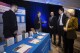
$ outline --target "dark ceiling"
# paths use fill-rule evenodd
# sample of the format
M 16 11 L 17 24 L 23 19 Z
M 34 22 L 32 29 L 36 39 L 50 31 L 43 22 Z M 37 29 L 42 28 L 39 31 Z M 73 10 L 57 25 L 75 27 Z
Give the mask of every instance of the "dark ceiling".
M 17 0 L 0 0 L 3 2 L 9 4 L 16 4 L 16 5 L 24 7 L 29 6 L 28 2 L 30 1 Z

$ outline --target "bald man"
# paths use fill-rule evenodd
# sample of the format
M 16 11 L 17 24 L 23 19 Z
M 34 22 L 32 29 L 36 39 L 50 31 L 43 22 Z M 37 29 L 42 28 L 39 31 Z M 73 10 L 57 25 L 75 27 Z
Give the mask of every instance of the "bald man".
M 14 4 L 13 4 L 10 9 L 9 11 L 4 12 L 2 16 L 3 20 L 3 30 L 4 38 L 15 37 L 17 33 L 18 28 L 17 23 L 17 21 L 15 13 L 17 12 L 18 8 L 18 6 Z
M 51 39 L 52 41 L 52 37 L 54 37 L 54 42 L 52 42 L 55 46 L 56 44 L 56 40 L 57 28 L 57 17 L 54 16 L 54 12 L 50 12 L 51 17 L 49 19 L 49 23 L 50 33 Z M 52 35 L 53 33 L 53 36 Z

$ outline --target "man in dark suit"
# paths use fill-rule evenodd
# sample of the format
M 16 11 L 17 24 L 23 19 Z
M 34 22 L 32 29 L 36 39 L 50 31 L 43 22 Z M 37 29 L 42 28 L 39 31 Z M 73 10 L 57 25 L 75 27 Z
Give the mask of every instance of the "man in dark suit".
M 34 21 L 34 25 L 37 32 L 41 32 L 42 30 L 42 26 L 41 25 L 46 23 L 46 21 L 43 21 L 42 23 L 41 18 L 41 12 L 39 12 L 38 11 L 37 16 Z
M 38 12 L 37 15 L 37 17 L 36 17 L 34 22 L 36 31 L 40 32 L 41 30 L 41 20 L 40 15 L 41 17 L 41 12 Z
M 54 12 L 52 12 L 50 13 L 51 17 L 49 18 L 49 22 L 50 34 L 52 40 L 52 38 L 54 35 L 54 40 L 53 44 L 56 45 L 56 40 L 57 28 L 57 17 L 54 16 Z M 52 33 L 53 35 L 52 37 Z
M 18 9 L 18 6 L 14 5 L 12 5 L 10 10 L 3 13 L 2 17 L 3 19 L 3 33 L 5 38 L 13 37 L 14 35 L 14 38 L 17 33 L 18 28 L 17 25 L 17 21 L 15 13 Z
M 59 36 L 58 42 L 58 46 L 62 47 L 61 46 L 61 35 L 63 39 L 64 35 L 63 37 L 64 32 L 63 27 L 66 22 L 67 17 L 64 13 L 64 9 L 62 8 L 60 8 L 59 11 L 60 17 L 59 15 L 58 22 L 58 26 L 57 24 L 58 28 L 58 38 Z M 64 43 L 64 40 L 63 41 Z

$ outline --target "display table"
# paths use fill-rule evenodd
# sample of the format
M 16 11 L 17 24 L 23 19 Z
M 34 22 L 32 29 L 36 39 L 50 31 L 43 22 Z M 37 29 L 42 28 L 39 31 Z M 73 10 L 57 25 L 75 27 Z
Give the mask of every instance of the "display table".
M 50 42 L 51 44 L 50 35 L 49 33 L 45 33 L 45 35 L 44 36 L 38 44 L 35 44 L 28 42 L 34 38 L 36 38 L 38 36 L 44 34 L 42 33 L 38 33 L 40 34 L 35 34 L 34 33 L 33 38 L 29 38 L 23 39 L 23 40 L 12 45 L 7 47 L 5 47 L 5 52 L 10 53 L 18 53 L 12 50 L 22 44 L 26 44 L 31 46 L 33 47 L 25 52 L 26 53 L 48 53 L 49 51 L 50 49 L 51 51 L 51 46 Z
M 0 42 L 0 53 L 4 52 L 4 42 Z

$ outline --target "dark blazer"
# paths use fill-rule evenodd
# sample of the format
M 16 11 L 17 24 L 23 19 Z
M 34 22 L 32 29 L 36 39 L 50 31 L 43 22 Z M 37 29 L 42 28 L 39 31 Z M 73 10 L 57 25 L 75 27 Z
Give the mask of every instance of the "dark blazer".
M 50 33 L 57 34 L 57 20 L 58 20 L 57 17 L 54 16 L 52 19 L 51 18 L 49 18 L 49 26 L 53 26 L 52 30 L 51 28 L 49 28 L 50 29 Z M 51 19 L 51 20 L 50 19 Z
M 57 17 L 54 16 L 51 21 L 49 17 L 49 26 L 57 27 L 57 19 L 58 21 Z
M 40 27 L 40 22 L 39 24 L 40 21 L 38 17 L 36 17 L 34 21 L 34 23 L 35 29 L 39 29 Z
M 63 26 L 65 26 L 67 18 L 68 18 L 64 13 L 62 19 Z M 59 18 L 57 23 L 58 25 L 59 27 Z
M 17 21 L 15 13 L 13 11 L 9 10 L 9 11 L 4 12 L 2 16 L 3 20 L 3 34 L 7 33 L 11 32 L 9 33 L 14 33 L 14 31 L 18 30 L 17 23 Z
M 70 39 L 76 39 L 77 38 L 76 29 L 78 29 L 78 19 L 74 17 L 71 17 L 68 24 L 67 33 L 67 38 Z

